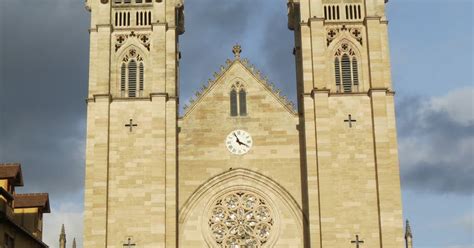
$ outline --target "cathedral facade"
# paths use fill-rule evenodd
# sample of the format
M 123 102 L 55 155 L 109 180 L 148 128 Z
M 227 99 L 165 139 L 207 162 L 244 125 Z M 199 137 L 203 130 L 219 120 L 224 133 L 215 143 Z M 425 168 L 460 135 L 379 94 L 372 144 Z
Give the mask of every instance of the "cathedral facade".
M 228 60 L 185 108 L 184 114 L 179 116 L 179 37 L 184 31 L 184 2 L 180 0 L 86 0 L 86 7 L 91 13 L 90 44 L 90 62 L 87 129 L 84 248 L 148 247 L 203 247 L 224 248 L 307 247 L 316 248 L 365 247 L 404 248 L 401 198 L 394 99 L 391 78 L 385 0 L 288 0 L 288 26 L 295 34 L 295 65 L 298 100 L 296 108 L 248 61 L 241 57 L 242 47 L 233 47 L 233 58 Z

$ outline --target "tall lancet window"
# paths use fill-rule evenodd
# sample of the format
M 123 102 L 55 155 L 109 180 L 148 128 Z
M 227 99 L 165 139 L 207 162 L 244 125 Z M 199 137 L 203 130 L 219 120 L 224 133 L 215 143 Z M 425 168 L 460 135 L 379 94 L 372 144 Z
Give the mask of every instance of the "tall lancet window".
M 231 116 L 246 116 L 247 114 L 247 93 L 242 83 L 236 82 L 232 87 L 230 93 L 230 98 Z
M 134 49 L 130 49 L 127 55 L 123 58 L 122 63 L 120 67 L 120 93 L 122 97 L 136 97 L 143 96 L 144 87 L 145 81 L 145 66 L 142 57 Z
M 359 80 L 358 61 L 355 53 L 348 43 L 342 43 L 342 44 L 335 54 L 334 66 L 335 72 L 335 81 L 337 92 L 345 92 L 343 93 L 358 92 L 359 90 Z
M 237 96 L 237 91 L 234 89 L 232 89 L 230 93 L 230 98 L 231 116 L 238 116 Z

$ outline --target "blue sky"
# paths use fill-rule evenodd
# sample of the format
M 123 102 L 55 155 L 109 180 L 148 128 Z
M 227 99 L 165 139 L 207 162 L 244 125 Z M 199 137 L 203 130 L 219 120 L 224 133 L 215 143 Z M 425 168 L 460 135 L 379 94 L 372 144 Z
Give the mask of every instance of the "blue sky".
M 387 5 L 394 88 L 397 92 L 397 112 L 404 209 L 405 217 L 410 219 L 415 237 L 415 248 L 455 247 L 460 248 L 473 248 L 474 184 L 474 163 L 473 152 L 474 148 L 473 9 L 472 0 L 390 0 Z M 84 174 L 85 102 L 87 91 L 89 13 L 84 9 L 82 0 L 2 0 L 0 4 L 0 98 L 0 161 L 18 161 L 22 163 L 26 186 L 21 191 L 45 191 L 51 194 L 53 213 L 45 217 L 46 241 L 55 247 L 61 223 L 65 222 L 69 240 L 76 236 L 81 245 L 83 178 Z M 185 103 L 202 84 L 232 55 L 231 46 L 238 42 L 243 46 L 243 54 L 276 84 L 291 99 L 295 99 L 295 82 L 293 48 L 293 35 L 286 27 L 286 0 L 242 0 L 236 1 L 208 0 L 185 0 L 186 32 L 181 38 L 180 45 L 183 56 L 181 67 L 181 102 Z

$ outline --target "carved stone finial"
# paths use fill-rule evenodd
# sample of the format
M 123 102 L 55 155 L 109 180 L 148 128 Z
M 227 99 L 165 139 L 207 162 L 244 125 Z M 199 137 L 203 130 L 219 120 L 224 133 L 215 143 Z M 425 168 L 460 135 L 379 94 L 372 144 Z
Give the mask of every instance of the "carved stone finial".
M 240 59 L 240 55 L 242 51 L 242 49 L 240 45 L 239 44 L 235 44 L 237 45 L 233 46 L 233 52 L 236 59 Z

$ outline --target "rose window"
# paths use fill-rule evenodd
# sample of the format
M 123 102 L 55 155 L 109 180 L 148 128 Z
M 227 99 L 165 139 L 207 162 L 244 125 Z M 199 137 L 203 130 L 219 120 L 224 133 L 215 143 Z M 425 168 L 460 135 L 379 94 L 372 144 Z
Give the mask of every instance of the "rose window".
M 262 247 L 268 240 L 271 234 L 274 222 L 272 212 L 265 200 L 252 193 L 240 192 L 234 192 L 223 196 L 216 200 L 210 213 L 209 226 L 212 236 L 219 246 L 225 248 L 255 248 Z

